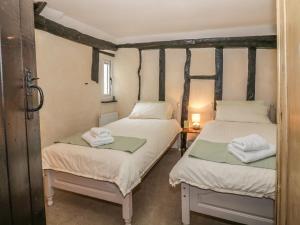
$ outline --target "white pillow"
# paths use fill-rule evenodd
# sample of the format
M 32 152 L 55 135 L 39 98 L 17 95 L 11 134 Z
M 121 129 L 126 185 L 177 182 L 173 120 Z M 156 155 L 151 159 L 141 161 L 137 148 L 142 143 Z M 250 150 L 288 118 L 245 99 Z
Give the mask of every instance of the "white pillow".
M 223 121 L 249 122 L 258 123 L 271 123 L 271 122 L 268 117 L 268 106 L 267 106 L 261 101 L 217 101 L 217 103 L 216 120 Z
M 164 102 L 160 101 L 162 102 L 139 102 L 135 105 L 133 110 L 129 116 L 130 119 L 160 119 L 167 120 L 172 118 L 173 110 L 172 106 L 168 102 Z

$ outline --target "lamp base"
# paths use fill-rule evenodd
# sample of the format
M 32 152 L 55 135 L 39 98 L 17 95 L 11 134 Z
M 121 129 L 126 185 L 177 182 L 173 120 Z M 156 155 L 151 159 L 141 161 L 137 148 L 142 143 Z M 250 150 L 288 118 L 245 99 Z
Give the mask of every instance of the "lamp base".
M 200 128 L 200 124 L 193 124 L 192 128 L 196 130 L 200 130 L 201 126 Z

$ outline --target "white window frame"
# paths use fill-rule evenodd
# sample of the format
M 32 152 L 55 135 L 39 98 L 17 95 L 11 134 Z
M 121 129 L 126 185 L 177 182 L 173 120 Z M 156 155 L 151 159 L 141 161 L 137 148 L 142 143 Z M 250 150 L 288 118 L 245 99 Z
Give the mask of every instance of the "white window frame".
M 106 57 L 108 56 L 99 55 L 103 57 L 100 57 L 101 69 L 100 73 L 101 79 L 101 93 L 102 101 L 109 101 L 113 100 L 113 64 L 114 66 L 113 59 L 110 57 Z M 110 92 L 109 94 L 104 94 L 104 65 L 106 64 L 110 64 L 110 73 L 109 78 L 110 76 L 110 82 L 109 86 Z

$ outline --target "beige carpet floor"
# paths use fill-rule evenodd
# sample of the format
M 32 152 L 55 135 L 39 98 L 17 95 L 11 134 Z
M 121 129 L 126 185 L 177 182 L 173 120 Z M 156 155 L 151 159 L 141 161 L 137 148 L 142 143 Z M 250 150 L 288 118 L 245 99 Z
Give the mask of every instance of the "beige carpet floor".
M 135 189 L 133 196 L 133 225 L 181 225 L 181 212 L 180 187 L 173 188 L 169 185 L 168 178 L 169 173 L 174 165 L 180 158 L 180 153 L 174 149 L 170 149 L 165 155 L 146 177 L 142 183 Z M 123 225 L 121 206 L 103 201 L 63 191 L 55 190 L 54 203 L 52 207 L 46 207 L 47 225 Z M 191 225 L 227 225 L 232 223 L 202 215 L 195 213 L 191 213 Z

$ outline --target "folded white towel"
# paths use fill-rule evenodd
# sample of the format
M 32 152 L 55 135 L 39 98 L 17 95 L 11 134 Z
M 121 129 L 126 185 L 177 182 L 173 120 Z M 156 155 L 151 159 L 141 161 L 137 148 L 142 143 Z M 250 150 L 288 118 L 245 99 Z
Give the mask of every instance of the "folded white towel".
M 268 145 L 270 146 L 266 149 L 257 151 L 250 151 L 246 152 L 239 149 L 235 147 L 231 144 L 228 144 L 228 151 L 230 152 L 244 163 L 248 163 L 256 161 L 272 156 L 276 154 L 276 146 L 274 145 Z
M 234 138 L 231 142 L 232 145 L 237 148 L 244 152 L 261 150 L 269 148 L 269 145 L 265 139 L 259 135 L 255 134 L 252 134 L 244 137 Z
M 111 136 L 102 138 L 98 137 L 96 137 L 93 135 L 92 135 L 90 131 L 85 132 L 82 136 L 82 137 L 91 147 L 95 147 L 103 145 L 112 143 L 114 142 L 114 138 Z
M 101 137 L 105 137 L 112 136 L 112 134 L 110 130 L 105 128 L 98 127 L 94 127 L 93 129 L 92 127 L 90 131 L 92 135 Z

